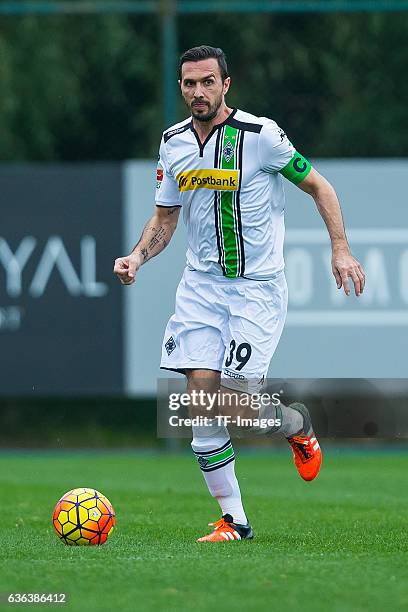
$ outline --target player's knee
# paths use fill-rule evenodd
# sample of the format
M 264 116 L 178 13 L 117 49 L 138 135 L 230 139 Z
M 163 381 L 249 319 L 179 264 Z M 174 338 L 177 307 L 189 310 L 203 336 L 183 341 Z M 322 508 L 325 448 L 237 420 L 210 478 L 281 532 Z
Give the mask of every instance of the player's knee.
M 192 370 L 186 370 L 187 383 L 187 387 L 188 391 L 194 390 L 199 391 L 201 390 L 207 393 L 215 393 L 218 391 L 220 383 L 220 373 L 216 371 L 210 370 L 190 369 Z
M 190 370 L 186 372 L 188 382 L 187 385 L 187 392 L 190 397 L 190 403 L 188 408 L 190 417 L 209 418 L 213 418 L 218 414 L 219 392 L 219 373 L 211 370 Z

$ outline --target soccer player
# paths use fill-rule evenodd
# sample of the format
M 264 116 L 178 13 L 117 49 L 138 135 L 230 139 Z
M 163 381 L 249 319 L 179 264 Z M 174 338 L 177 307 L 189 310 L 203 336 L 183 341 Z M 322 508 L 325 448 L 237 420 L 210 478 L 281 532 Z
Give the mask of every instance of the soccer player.
M 283 329 L 287 307 L 287 287 L 284 272 L 283 248 L 284 232 L 284 200 L 283 177 L 312 196 L 326 225 L 332 244 L 332 270 L 338 287 L 350 294 L 350 277 L 357 297 L 363 292 L 365 280 L 364 271 L 351 253 L 347 242 L 339 203 L 334 189 L 295 148 L 284 132 L 273 120 L 228 107 L 225 98 L 231 83 L 224 52 L 218 48 L 200 46 L 187 51 L 180 57 L 179 80 L 181 92 L 192 116 L 164 131 L 161 142 L 157 172 L 156 209 L 131 254 L 115 260 L 114 271 L 124 285 L 132 284 L 140 267 L 166 247 L 175 231 L 181 209 L 188 231 L 187 264 L 176 294 L 175 312 L 168 322 L 163 341 L 161 367 L 186 374 L 188 391 L 256 393 L 260 390 Z M 208 427 L 194 426 L 192 446 L 211 495 L 216 498 L 221 508 L 222 518 L 213 524 L 214 530 L 197 541 L 234 541 L 254 537 L 243 507 L 239 485 L 235 473 L 234 450 L 226 427 L 214 418 Z M 319 473 L 322 457 L 307 408 L 302 404 L 268 406 L 267 416 L 275 418 L 277 426 L 268 430 L 284 434 L 292 448 L 295 464 L 303 480 L 312 481 Z

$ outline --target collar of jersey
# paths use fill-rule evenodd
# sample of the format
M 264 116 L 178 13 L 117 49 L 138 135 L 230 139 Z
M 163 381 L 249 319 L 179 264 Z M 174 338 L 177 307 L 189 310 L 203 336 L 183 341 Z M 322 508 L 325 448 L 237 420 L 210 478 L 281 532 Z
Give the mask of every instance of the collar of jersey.
M 201 143 L 200 139 L 197 132 L 194 127 L 193 120 L 191 118 L 190 128 L 194 135 L 196 139 L 200 149 L 200 155 L 202 155 L 205 146 L 209 141 L 215 132 L 220 129 L 225 125 L 229 123 L 230 119 L 235 115 L 238 109 L 234 107 L 230 114 L 223 122 L 218 124 L 213 127 L 211 131 L 208 135 L 203 143 Z

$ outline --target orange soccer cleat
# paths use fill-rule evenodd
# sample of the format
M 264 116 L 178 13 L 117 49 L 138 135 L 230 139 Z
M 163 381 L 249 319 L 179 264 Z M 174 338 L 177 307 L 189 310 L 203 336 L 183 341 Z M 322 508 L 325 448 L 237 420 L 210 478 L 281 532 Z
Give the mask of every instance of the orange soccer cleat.
M 291 437 L 287 438 L 292 448 L 294 462 L 301 477 L 306 481 L 311 481 L 316 478 L 320 470 L 322 462 L 322 454 L 320 446 L 313 431 L 309 412 L 303 404 L 298 403 L 290 404 L 290 408 L 295 409 L 303 415 L 304 421 L 304 425 L 303 429 Z
M 225 514 L 222 518 L 214 523 L 209 523 L 209 526 L 213 526 L 214 528 L 213 532 L 198 539 L 197 542 L 222 542 L 246 539 L 253 539 L 253 533 L 252 528 L 248 522 L 247 525 L 235 524 L 231 515 Z

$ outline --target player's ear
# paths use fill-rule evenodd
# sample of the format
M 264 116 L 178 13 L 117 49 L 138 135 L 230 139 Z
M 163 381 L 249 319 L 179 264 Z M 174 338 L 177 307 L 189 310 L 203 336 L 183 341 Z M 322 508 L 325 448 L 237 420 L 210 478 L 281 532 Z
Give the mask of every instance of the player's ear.
M 224 80 L 223 87 L 223 94 L 225 95 L 228 91 L 230 87 L 231 82 L 231 78 L 229 77 L 228 77 Z

